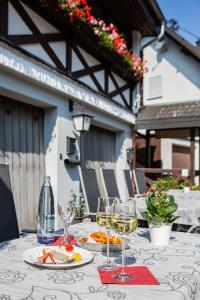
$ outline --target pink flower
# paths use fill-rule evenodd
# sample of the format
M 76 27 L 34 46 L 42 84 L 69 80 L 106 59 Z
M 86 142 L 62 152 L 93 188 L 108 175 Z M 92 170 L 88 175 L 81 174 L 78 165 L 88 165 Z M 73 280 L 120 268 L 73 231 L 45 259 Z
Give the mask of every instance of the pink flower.
M 104 24 L 104 21 L 102 20 L 101 19 L 98 23 L 100 26 Z
M 99 33 L 99 30 L 96 30 L 94 31 L 95 35 L 99 35 L 100 31 Z

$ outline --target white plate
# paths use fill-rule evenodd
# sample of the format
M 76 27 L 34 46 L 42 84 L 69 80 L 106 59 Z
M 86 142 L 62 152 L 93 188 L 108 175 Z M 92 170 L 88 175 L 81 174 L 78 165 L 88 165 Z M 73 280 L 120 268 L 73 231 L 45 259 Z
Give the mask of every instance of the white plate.
M 22 255 L 23 260 L 32 265 L 33 265 L 44 268 L 53 269 L 66 269 L 75 267 L 83 265 L 88 263 L 92 261 L 93 257 L 93 255 L 88 251 L 87 250 L 76 247 L 75 246 L 73 252 L 68 252 L 70 253 L 77 252 L 75 253 L 80 253 L 82 257 L 82 260 L 78 262 L 72 262 L 60 264 L 44 264 L 37 262 L 37 258 L 42 249 L 47 248 L 52 248 L 56 250 L 60 249 L 59 248 L 58 246 L 41 246 L 33 248 L 32 248 L 25 251 Z

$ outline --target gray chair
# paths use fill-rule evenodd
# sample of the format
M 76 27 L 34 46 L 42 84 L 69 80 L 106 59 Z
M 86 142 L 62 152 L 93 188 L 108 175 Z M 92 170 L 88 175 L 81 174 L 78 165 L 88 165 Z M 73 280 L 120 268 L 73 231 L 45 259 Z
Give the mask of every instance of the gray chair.
M 114 169 L 103 169 L 101 170 L 102 174 L 102 177 L 107 197 L 115 197 L 120 198 L 120 196 L 119 192 L 115 175 Z
M 144 172 L 142 169 L 136 169 L 133 171 L 133 175 L 135 183 L 137 195 L 141 195 L 145 194 L 148 190 L 146 183 L 146 180 Z
M 130 172 L 132 171 L 129 170 L 124 170 L 124 172 L 125 180 L 128 192 L 129 197 L 134 197 L 135 195 L 133 188 L 133 185 L 131 176 Z
M 11 188 L 10 176 L 9 171 L 9 167 L 8 165 L 0 164 L 0 242 L 9 240 L 17 238 L 19 238 L 19 232 L 17 218 L 16 213 L 13 196 Z
M 95 169 L 86 169 L 79 167 L 79 173 L 81 185 L 81 190 L 83 193 L 86 203 L 86 207 L 89 214 L 90 215 L 95 215 L 97 211 L 98 199 L 98 197 L 102 197 L 101 196 L 97 180 Z

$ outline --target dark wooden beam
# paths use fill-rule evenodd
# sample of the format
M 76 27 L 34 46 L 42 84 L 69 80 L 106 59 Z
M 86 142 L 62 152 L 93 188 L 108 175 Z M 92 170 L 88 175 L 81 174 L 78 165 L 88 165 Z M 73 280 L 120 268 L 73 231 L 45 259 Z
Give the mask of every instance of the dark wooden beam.
M 90 72 L 94 73 L 95 72 L 104 70 L 104 65 L 103 67 L 100 63 L 100 65 L 96 65 L 96 66 L 89 67 L 83 70 L 73 72 L 73 76 L 77 77 L 78 78 L 88 75 L 88 69 L 90 70 L 89 74 Z
M 26 24 L 33 33 L 33 34 L 40 35 L 41 33 L 38 28 L 34 23 L 30 17 L 27 13 L 24 8 L 19 1 L 14 0 L 10 0 L 10 1 L 21 17 Z M 42 39 L 40 42 L 41 45 L 47 53 L 52 60 L 55 65 L 61 70 L 65 71 L 66 70 L 62 63 L 59 59 L 55 53 L 49 45 L 48 42 Z
M 154 174 L 162 174 L 177 175 L 181 175 L 182 169 L 169 169 L 153 168 L 139 168 L 137 169 L 142 169 L 145 173 Z
M 105 92 L 108 96 L 109 81 L 109 73 L 108 69 L 105 69 Z
M 134 101 L 133 97 L 133 93 L 134 89 L 133 86 L 130 86 L 130 96 L 129 94 L 130 102 L 130 107 L 132 110 L 133 106 L 133 101 Z
M 109 93 L 109 96 L 112 97 L 113 97 L 119 94 L 120 92 L 120 94 L 124 91 L 129 88 L 129 84 L 128 83 L 126 84 L 121 87 L 117 86 L 117 89 L 116 90 Z M 130 100 L 129 98 L 128 100 Z
M 112 95 L 117 95 L 119 94 L 122 98 L 126 107 L 130 108 L 130 98 L 129 100 L 129 104 L 127 101 L 124 96 L 122 92 L 124 90 L 123 87 L 119 88 L 119 86 L 115 78 L 112 73 L 111 71 L 109 74 L 109 75 L 111 78 L 116 89 L 117 90 L 109 94 L 109 98 L 110 96 L 111 98 L 115 96 Z M 126 89 L 128 89 L 126 88 L 130 85 L 126 84 L 128 85 L 125 85 Z
M 67 46 L 66 51 L 66 68 L 69 75 L 72 75 L 72 49 L 71 45 L 69 41 L 67 41 L 66 48 Z
M 136 134 L 140 137 L 146 139 L 146 135 L 143 134 L 137 131 L 136 130 Z
M 139 4 L 142 9 L 145 13 L 146 16 L 146 20 L 148 17 L 148 27 L 151 28 L 151 29 L 153 32 L 156 28 L 157 30 L 157 25 L 155 21 L 155 20 L 150 12 L 149 5 L 147 7 L 148 1 L 140 1 L 142 0 L 138 1 Z
M 8 0 L 1 0 L 0 3 L 0 35 L 5 36 L 7 36 L 8 32 Z
M 45 40 L 46 42 L 50 42 L 65 41 L 65 39 L 63 35 L 59 33 L 52 33 L 50 34 L 42 34 L 24 35 L 8 35 L 8 39 L 9 39 L 14 43 L 18 45 L 23 44 L 29 44 L 40 43 L 44 41 Z
M 91 69 L 85 59 L 82 54 L 79 50 L 78 47 L 74 46 L 73 49 L 78 57 L 82 63 L 84 67 L 87 72 L 86 74 L 89 75 L 95 84 L 98 90 L 103 93 L 104 91 L 103 89 L 97 80 L 95 76 L 91 70 Z
M 145 160 L 145 164 L 148 169 L 150 166 L 150 162 L 151 164 L 150 159 L 150 130 L 147 130 L 146 135 L 146 143 L 145 148 L 146 146 L 145 157 L 146 155 Z

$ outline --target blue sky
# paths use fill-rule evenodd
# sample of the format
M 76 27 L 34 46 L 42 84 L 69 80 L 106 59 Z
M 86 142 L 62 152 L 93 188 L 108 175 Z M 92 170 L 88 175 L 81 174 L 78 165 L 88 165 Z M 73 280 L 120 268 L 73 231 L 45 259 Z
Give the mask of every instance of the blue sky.
M 177 20 L 180 26 L 196 35 L 200 38 L 200 0 L 157 0 L 158 3 L 167 21 L 168 19 L 174 18 Z M 194 44 L 197 38 L 193 37 L 182 30 L 180 30 L 177 32 L 192 43 Z

